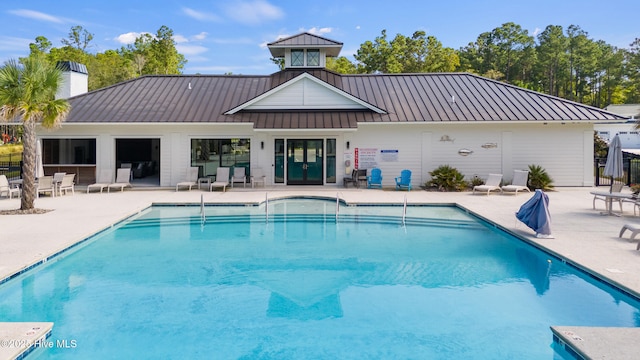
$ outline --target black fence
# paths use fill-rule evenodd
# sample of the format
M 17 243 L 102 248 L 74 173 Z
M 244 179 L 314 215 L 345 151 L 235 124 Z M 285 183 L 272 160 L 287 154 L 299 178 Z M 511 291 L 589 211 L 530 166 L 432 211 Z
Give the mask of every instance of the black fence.
M 623 159 L 624 174 L 622 179 L 616 179 L 616 182 L 622 182 L 626 185 L 629 186 L 633 184 L 640 184 L 640 158 L 633 156 L 625 156 Z M 595 181 L 595 186 L 600 186 L 611 185 L 612 178 L 603 176 L 604 169 L 606 162 L 606 158 L 597 158 L 595 161 L 595 169 L 594 173 Z
M 17 162 L 5 161 L 0 161 L 0 175 L 4 175 L 10 180 L 17 179 L 21 178 L 22 164 L 21 160 Z

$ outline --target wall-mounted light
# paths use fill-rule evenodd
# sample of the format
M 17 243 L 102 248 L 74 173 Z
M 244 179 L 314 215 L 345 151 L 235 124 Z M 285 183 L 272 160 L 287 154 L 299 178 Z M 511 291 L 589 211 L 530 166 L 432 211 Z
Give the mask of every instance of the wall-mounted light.
M 261 149 L 264 149 L 264 141 L 261 141 L 260 144 Z
M 346 148 L 349 149 L 350 147 L 350 143 L 348 140 L 346 143 Z

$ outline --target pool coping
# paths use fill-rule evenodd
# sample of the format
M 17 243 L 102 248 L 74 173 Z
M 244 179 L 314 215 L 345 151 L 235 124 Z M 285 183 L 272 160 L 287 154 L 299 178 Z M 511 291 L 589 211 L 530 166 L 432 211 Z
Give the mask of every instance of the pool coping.
M 52 335 L 53 322 L 16 322 L 6 323 L 0 323 L 0 358 L 5 359 L 14 359 L 19 360 L 23 359 L 34 351 L 39 348 L 48 348 L 56 346 L 57 344 L 48 339 Z
M 576 360 L 597 359 L 633 360 L 638 358 L 638 354 L 628 352 L 628 345 L 635 343 L 640 336 L 640 328 L 608 327 L 555 326 L 551 326 L 553 337 L 554 346 L 561 346 L 571 356 Z

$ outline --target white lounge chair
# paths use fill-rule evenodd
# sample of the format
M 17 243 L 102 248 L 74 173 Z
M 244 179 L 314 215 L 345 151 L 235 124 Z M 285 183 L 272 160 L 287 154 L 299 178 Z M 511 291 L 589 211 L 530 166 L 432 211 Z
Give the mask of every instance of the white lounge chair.
M 60 194 L 58 187 L 61 183 L 63 179 L 64 175 L 66 175 L 66 172 L 56 172 L 55 174 L 54 172 L 53 178 L 54 186 L 56 189 L 57 194 Z
M 599 195 L 594 195 L 593 202 L 592 206 L 595 210 L 595 206 L 596 200 L 600 200 L 604 202 L 605 203 L 605 207 L 608 211 L 608 201 L 607 197 Z M 612 193 L 620 193 L 625 185 L 622 183 L 613 183 L 610 189 Z M 614 199 L 610 202 L 616 201 L 618 202 L 620 207 L 620 211 L 622 212 L 622 199 Z
M 102 194 L 103 189 L 106 188 L 112 183 L 113 179 L 113 171 L 110 169 L 102 169 L 99 174 L 96 180 L 96 183 L 88 185 L 87 188 L 87 193 L 89 193 L 91 189 L 98 188 Z
M 40 193 L 47 193 L 47 192 L 51 193 L 51 196 L 54 197 L 56 192 L 55 186 L 53 180 L 53 176 L 43 176 L 39 178 L 38 177 L 37 186 L 37 195 L 38 197 Z
M 266 184 L 266 177 L 262 169 L 263 168 L 256 168 L 251 171 L 251 184 L 252 188 L 254 188 L 256 184 L 262 184 L 263 188 Z
M 125 187 L 131 187 L 130 180 L 131 173 L 131 169 L 129 168 L 121 168 L 117 170 L 116 180 L 115 183 L 111 183 L 106 187 L 109 193 L 111 188 L 120 188 L 121 192 L 122 190 L 123 192 Z
M 231 181 L 231 187 L 233 188 L 235 182 L 243 182 L 243 187 L 246 187 L 246 174 L 245 167 L 234 167 L 234 172 Z
M 16 194 L 19 198 L 20 194 L 20 188 L 16 187 L 11 187 L 6 176 L 7 175 L 0 175 L 0 197 L 4 194 L 11 199 L 13 194 Z
M 512 184 L 503 186 L 501 187 L 503 194 L 506 192 L 512 192 L 517 196 L 518 191 L 524 191 L 531 192 L 527 185 L 528 180 L 528 176 L 529 170 L 514 170 L 514 174 Z
M 631 232 L 630 240 L 631 240 L 635 239 L 636 235 L 640 233 L 640 225 L 638 224 L 625 224 L 621 229 L 619 234 L 619 238 L 621 238 L 627 229 Z M 638 243 L 637 250 L 640 250 L 640 243 Z
M 502 174 L 490 174 L 486 181 L 484 185 L 480 185 L 474 186 L 473 191 L 473 195 L 477 191 L 482 193 L 486 193 L 488 195 L 493 191 L 497 191 L 502 192 L 500 185 L 502 178 Z
M 62 195 L 63 191 L 64 191 L 65 196 L 70 189 L 71 191 L 73 196 L 75 193 L 74 188 L 74 184 L 75 174 L 65 174 L 62 179 L 62 181 L 57 185 L 58 195 Z
M 217 168 L 216 177 L 216 181 L 210 184 L 210 191 L 213 191 L 214 188 L 222 188 L 224 193 L 226 190 L 226 186 L 229 185 L 229 180 L 230 168 L 226 167 L 219 167 Z
M 187 176 L 185 181 L 179 182 L 176 185 L 176 191 L 178 191 L 180 186 L 181 187 L 188 187 L 189 191 L 190 191 L 193 186 L 197 186 L 198 184 L 198 174 L 199 168 L 197 167 L 189 167 L 187 170 Z

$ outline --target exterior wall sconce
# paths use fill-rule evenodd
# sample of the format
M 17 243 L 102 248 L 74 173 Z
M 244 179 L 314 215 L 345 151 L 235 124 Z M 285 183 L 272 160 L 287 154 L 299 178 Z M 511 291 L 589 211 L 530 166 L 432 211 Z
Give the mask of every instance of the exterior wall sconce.
M 261 141 L 260 144 L 261 149 L 263 150 L 264 148 L 264 141 Z
M 350 143 L 348 140 L 346 143 L 346 148 L 349 149 L 350 147 Z

